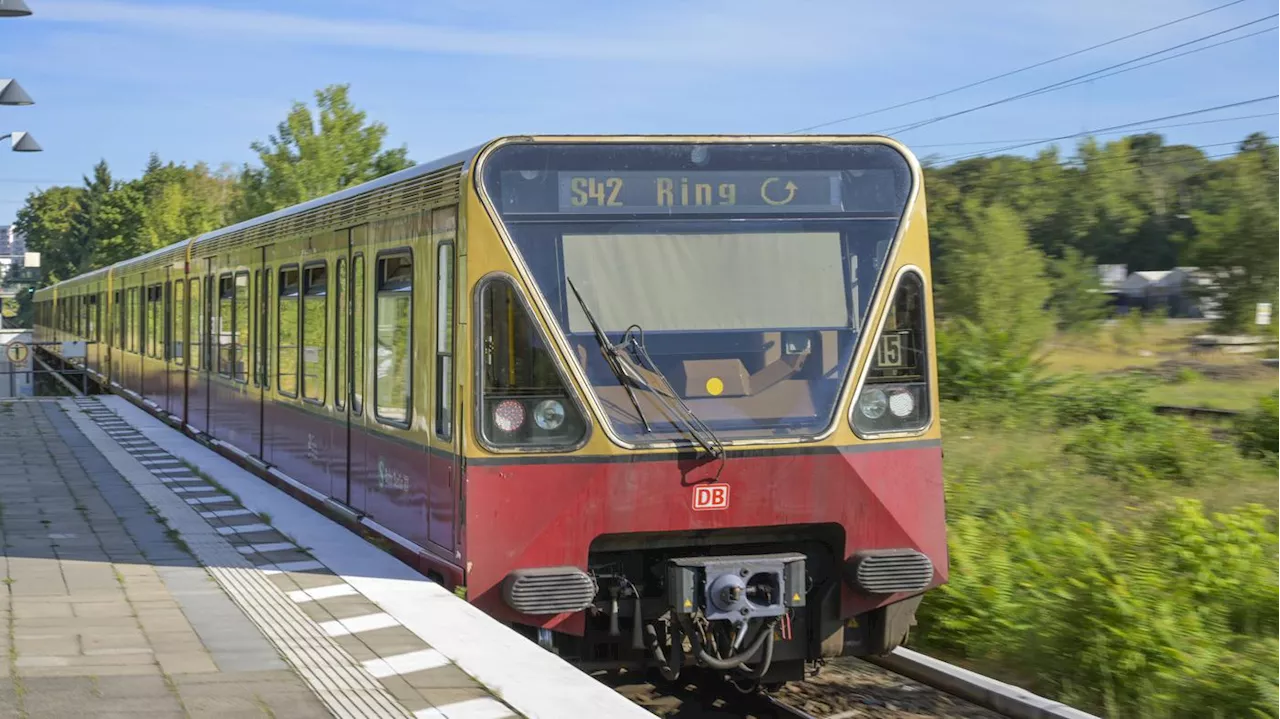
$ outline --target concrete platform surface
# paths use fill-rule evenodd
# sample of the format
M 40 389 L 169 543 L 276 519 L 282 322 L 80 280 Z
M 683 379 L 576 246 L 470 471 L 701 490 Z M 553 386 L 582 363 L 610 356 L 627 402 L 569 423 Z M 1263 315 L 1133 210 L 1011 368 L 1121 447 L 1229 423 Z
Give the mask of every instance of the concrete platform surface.
M 41 501 L 38 514 L 23 506 L 27 518 L 58 510 L 59 529 L 36 520 L 21 525 L 38 534 L 112 538 L 75 567 L 101 578 L 118 574 L 127 600 L 129 573 L 153 571 L 178 606 L 156 620 L 147 604 L 129 610 L 167 632 L 185 621 L 193 638 L 171 657 L 170 646 L 141 645 L 128 666 L 147 666 L 179 704 L 177 716 L 328 716 L 475 719 L 576 717 L 647 717 L 648 712 L 494 620 L 384 552 L 122 398 L 105 396 L 71 400 L 0 403 L 0 438 L 15 437 L 0 445 L 0 501 L 7 521 L 10 501 Z M 50 544 L 65 540 L 43 535 L 45 550 L 39 558 L 28 543 L 17 558 L 44 560 L 30 567 L 32 586 L 64 571 Z M 14 683 L 15 716 L 67 716 L 34 713 L 26 705 L 34 695 Z M 28 471 L 4 472 L 22 446 L 37 449 Z M 114 674 L 87 663 L 95 671 L 79 675 L 105 688 Z M 125 703 L 89 716 L 132 715 L 143 706 Z M 83 609 L 118 614 L 100 619 L 123 623 L 125 607 Z M 0 691 L 0 718 L 10 697 Z M 120 684 L 121 702 L 131 698 L 130 689 Z M 94 493 L 113 499 L 94 505 Z M 95 514 L 82 516 L 82 504 Z M 46 493 L 45 486 L 67 488 Z

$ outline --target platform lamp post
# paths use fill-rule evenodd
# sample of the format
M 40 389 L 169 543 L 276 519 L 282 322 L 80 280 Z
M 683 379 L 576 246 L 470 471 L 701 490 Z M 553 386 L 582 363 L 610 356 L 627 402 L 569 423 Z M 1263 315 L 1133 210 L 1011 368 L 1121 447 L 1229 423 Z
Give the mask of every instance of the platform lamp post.
M 30 133 L 17 131 L 0 135 L 0 140 L 11 139 L 11 149 L 15 152 L 40 152 L 44 149 L 34 140 Z

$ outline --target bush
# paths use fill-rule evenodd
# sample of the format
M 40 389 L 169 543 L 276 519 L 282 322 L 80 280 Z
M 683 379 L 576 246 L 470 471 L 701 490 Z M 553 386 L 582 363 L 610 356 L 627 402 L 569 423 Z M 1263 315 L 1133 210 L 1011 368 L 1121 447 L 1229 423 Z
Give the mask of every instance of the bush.
M 1274 464 L 1280 447 L 1280 392 L 1273 392 L 1269 395 L 1262 397 L 1254 409 L 1237 417 L 1233 425 L 1233 433 L 1240 451 L 1246 456 L 1266 459 Z
M 983 518 L 968 516 L 956 518 L 949 528 L 950 582 L 925 598 L 915 640 L 923 649 L 1009 667 L 1033 690 L 1108 717 L 1277 717 L 1277 537 L 1273 513 L 1255 505 L 1234 513 L 1206 516 L 1198 501 L 1176 500 L 1122 528 L 1103 522 L 1082 523 L 1067 515 L 1030 517 L 1016 508 Z
M 1150 380 L 1138 377 L 1129 376 L 1093 380 L 1081 379 L 1068 383 L 1055 398 L 1054 406 L 1057 423 L 1062 427 L 1075 427 L 1099 420 L 1113 420 L 1130 418 L 1137 422 L 1154 412 L 1146 396 L 1152 384 Z
M 1052 382 L 1047 378 L 1042 363 L 1022 339 L 1007 330 L 984 327 L 963 318 L 939 326 L 937 342 L 938 372 L 942 397 L 946 399 L 965 399 L 969 398 L 1010 400 L 1027 397 L 1048 388 Z
M 1228 475 L 1237 459 L 1228 447 L 1216 441 L 1208 431 L 1183 418 L 1156 415 L 1148 410 L 1146 414 L 1134 414 L 1117 418 L 1094 421 L 1078 429 L 1065 446 L 1065 452 L 1084 458 L 1090 471 L 1121 483 L 1133 491 L 1149 491 L 1155 481 L 1169 481 L 1184 485 L 1196 484 L 1207 478 Z

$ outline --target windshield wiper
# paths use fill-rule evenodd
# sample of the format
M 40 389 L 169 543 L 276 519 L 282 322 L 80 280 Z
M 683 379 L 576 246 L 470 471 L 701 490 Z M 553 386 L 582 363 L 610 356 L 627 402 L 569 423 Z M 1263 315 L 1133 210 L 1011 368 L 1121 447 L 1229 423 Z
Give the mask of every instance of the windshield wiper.
M 645 429 L 646 433 L 651 433 L 652 429 L 634 393 L 633 384 L 651 390 L 642 379 L 627 370 L 624 365 L 619 350 L 611 344 L 608 338 L 596 321 L 586 303 L 570 279 L 565 277 L 587 319 L 592 328 L 594 335 L 608 366 L 619 382 L 623 386 Z
M 626 330 L 619 345 L 613 345 L 596 321 L 586 303 L 570 279 L 566 277 L 568 283 L 593 330 L 597 341 L 611 369 L 625 389 L 647 432 L 653 432 L 645 417 L 633 392 L 632 386 L 647 390 L 658 399 L 670 415 L 679 415 L 684 421 L 684 430 L 713 458 L 724 458 L 724 446 L 715 434 L 685 403 L 648 353 L 643 341 L 643 329 L 634 324 Z M 636 368 L 652 374 L 665 385 L 665 390 L 656 387 L 639 373 Z M 625 347 L 632 357 L 626 357 L 622 351 Z M 633 329 L 638 331 L 639 339 L 633 333 Z

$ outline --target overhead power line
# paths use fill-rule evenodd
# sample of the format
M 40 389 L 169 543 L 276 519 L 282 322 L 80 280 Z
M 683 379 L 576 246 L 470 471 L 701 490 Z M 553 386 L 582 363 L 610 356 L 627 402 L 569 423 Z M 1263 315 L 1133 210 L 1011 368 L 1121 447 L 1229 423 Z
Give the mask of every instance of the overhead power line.
M 1233 0 L 1224 4 L 1097 44 L 1062 55 L 943 91 L 896 104 L 794 130 L 790 134 L 805 132 L 910 106 L 939 98 L 979 86 L 1047 65 L 1155 31 L 1239 4 L 1245 0 Z
M 1057 90 L 1085 79 L 1098 79 L 1094 76 L 1128 65 L 1160 55 L 1253 25 L 1280 17 L 1280 13 L 1274 13 L 1264 17 L 1153 52 L 1096 70 L 1020 93 L 960 110 L 917 122 L 876 131 L 877 134 L 894 134 L 908 131 L 981 110 Z
M 1116 134 L 1120 132 L 1146 131 L 1221 123 L 1225 122 L 1278 116 L 1280 112 L 1271 112 L 1199 121 L 1142 127 L 1136 127 L 1110 133 L 1095 133 L 1099 134 Z M 1032 143 L 1053 141 L 1051 138 L 1021 138 L 1019 139 L 1008 139 L 973 141 L 966 141 L 950 143 L 911 144 L 911 148 L 928 148 L 1002 144 L 1028 142 Z
M 991 150 L 944 158 L 942 161 L 957 161 L 990 154 L 998 154 L 1034 145 L 1107 133 L 1115 130 L 1130 129 L 1141 125 L 1203 114 L 1220 110 L 1243 106 L 1280 98 L 1280 93 L 1272 95 L 1170 115 L 1131 122 L 1045 139 L 1014 144 Z

